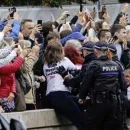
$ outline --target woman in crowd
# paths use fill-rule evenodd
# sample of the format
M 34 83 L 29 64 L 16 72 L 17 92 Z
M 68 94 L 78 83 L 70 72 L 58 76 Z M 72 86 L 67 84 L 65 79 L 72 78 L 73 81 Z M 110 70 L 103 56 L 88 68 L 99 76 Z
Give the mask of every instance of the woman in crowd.
M 65 86 L 63 83 L 65 74 L 60 75 L 57 70 L 60 68 L 62 69 L 62 65 L 64 69 L 65 67 L 65 71 L 70 70 L 75 70 L 76 68 L 76 67 L 68 58 L 64 57 L 64 52 L 62 46 L 59 42 L 55 42 L 57 43 L 50 43 L 47 47 L 45 51 L 45 63 L 43 68 L 47 81 L 47 89 L 46 93 L 47 97 L 50 107 L 55 109 L 58 112 L 64 116 L 69 120 L 76 126 L 78 130 L 83 130 L 83 127 L 81 121 L 80 114 L 81 114 L 79 109 L 77 105 L 73 100 L 70 93 L 69 87 Z
M 20 68 L 24 61 L 24 57 L 27 55 L 27 51 L 22 51 L 19 57 L 17 57 L 17 59 L 12 63 L 6 65 L 2 67 L 0 67 L 0 106 L 2 106 L 2 108 L 3 108 L 5 112 L 9 112 L 13 111 L 15 107 L 14 100 L 15 95 L 16 91 L 16 85 L 14 73 Z
M 65 55 L 65 56 L 71 60 L 71 62 L 77 66 L 77 69 L 81 69 L 83 61 L 83 59 L 81 55 L 81 52 L 80 51 L 75 48 L 77 47 L 70 45 L 68 45 L 64 47 Z
M 35 82 L 33 70 L 33 67 L 36 62 L 38 58 L 39 52 L 39 47 L 40 46 L 37 45 L 33 46 L 33 47 L 30 52 L 25 59 L 23 64 L 21 68 L 21 74 L 24 76 L 30 87 L 30 90 L 29 88 L 27 92 L 26 90 L 25 96 L 26 110 L 34 110 L 35 108 L 35 102 L 36 104 L 35 99 Z

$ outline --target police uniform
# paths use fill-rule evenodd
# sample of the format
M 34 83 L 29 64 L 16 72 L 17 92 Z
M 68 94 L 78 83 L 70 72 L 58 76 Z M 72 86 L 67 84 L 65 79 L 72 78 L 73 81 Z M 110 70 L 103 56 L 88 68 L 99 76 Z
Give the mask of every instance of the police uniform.
M 123 83 L 120 78 L 120 82 L 119 83 L 119 78 L 122 73 L 122 70 L 118 64 L 112 61 L 108 60 L 108 57 L 105 55 L 100 57 L 96 60 L 91 62 L 88 68 L 84 79 L 81 85 L 81 87 L 79 95 L 79 99 L 85 99 L 88 94 L 89 93 L 90 93 L 91 103 L 90 107 L 87 109 L 85 117 L 86 117 L 85 120 L 86 129 L 91 130 L 119 130 L 120 128 L 120 115 L 118 111 L 118 95 L 117 97 L 119 85 L 121 83 Z M 106 51 L 108 48 L 107 44 L 104 42 L 97 42 L 94 47 L 99 50 L 102 51 Z

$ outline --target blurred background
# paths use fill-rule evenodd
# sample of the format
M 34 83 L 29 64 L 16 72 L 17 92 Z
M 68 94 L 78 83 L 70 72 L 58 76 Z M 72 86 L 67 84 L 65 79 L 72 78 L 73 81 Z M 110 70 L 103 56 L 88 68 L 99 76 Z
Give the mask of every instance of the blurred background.
M 45 5 L 43 6 L 57 7 L 61 7 L 63 5 L 77 4 L 81 2 L 83 2 L 85 4 L 92 4 L 96 2 L 97 1 L 99 0 L 0 0 L 0 6 L 21 6 L 30 5 L 35 6 L 33 5 L 38 6 L 40 6 Z M 126 3 L 130 2 L 130 0 L 108 0 L 110 1 L 106 0 L 101 0 L 99 1 L 103 4 L 108 3 L 115 3 L 124 2 L 128 2 Z

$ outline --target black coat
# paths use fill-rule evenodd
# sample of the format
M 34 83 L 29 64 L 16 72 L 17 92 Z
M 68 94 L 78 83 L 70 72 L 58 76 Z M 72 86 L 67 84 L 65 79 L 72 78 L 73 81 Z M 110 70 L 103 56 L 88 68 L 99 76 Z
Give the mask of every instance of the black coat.
M 89 67 L 87 68 L 85 77 L 81 85 L 80 91 L 79 98 L 84 99 L 85 99 L 88 94 L 91 90 L 95 91 L 96 93 L 100 92 L 109 91 L 115 94 L 116 94 L 117 90 L 119 86 L 119 84 L 122 85 L 124 84 L 120 75 L 122 75 L 122 69 L 116 62 L 108 60 L 107 56 L 103 56 L 94 61 L 90 63 Z
M 79 88 L 82 81 L 85 75 L 86 71 L 87 68 L 90 62 L 96 59 L 96 57 L 94 53 L 92 53 L 86 56 L 83 64 L 80 72 L 78 75 L 70 79 L 70 78 L 65 79 L 64 83 L 67 87 L 68 86 L 75 88 Z

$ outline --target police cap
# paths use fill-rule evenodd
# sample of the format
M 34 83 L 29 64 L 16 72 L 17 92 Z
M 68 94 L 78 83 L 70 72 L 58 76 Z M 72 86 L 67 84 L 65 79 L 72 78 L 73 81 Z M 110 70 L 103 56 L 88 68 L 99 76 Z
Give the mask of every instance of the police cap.
M 94 47 L 95 48 L 101 51 L 107 51 L 108 49 L 108 44 L 104 41 L 100 41 L 96 43 Z
M 82 47 L 82 50 L 93 51 L 94 43 L 90 41 L 89 41 L 85 43 L 84 43 Z
M 108 47 L 108 49 L 112 52 L 116 54 L 117 53 L 117 49 L 116 48 L 113 44 L 109 44 Z

